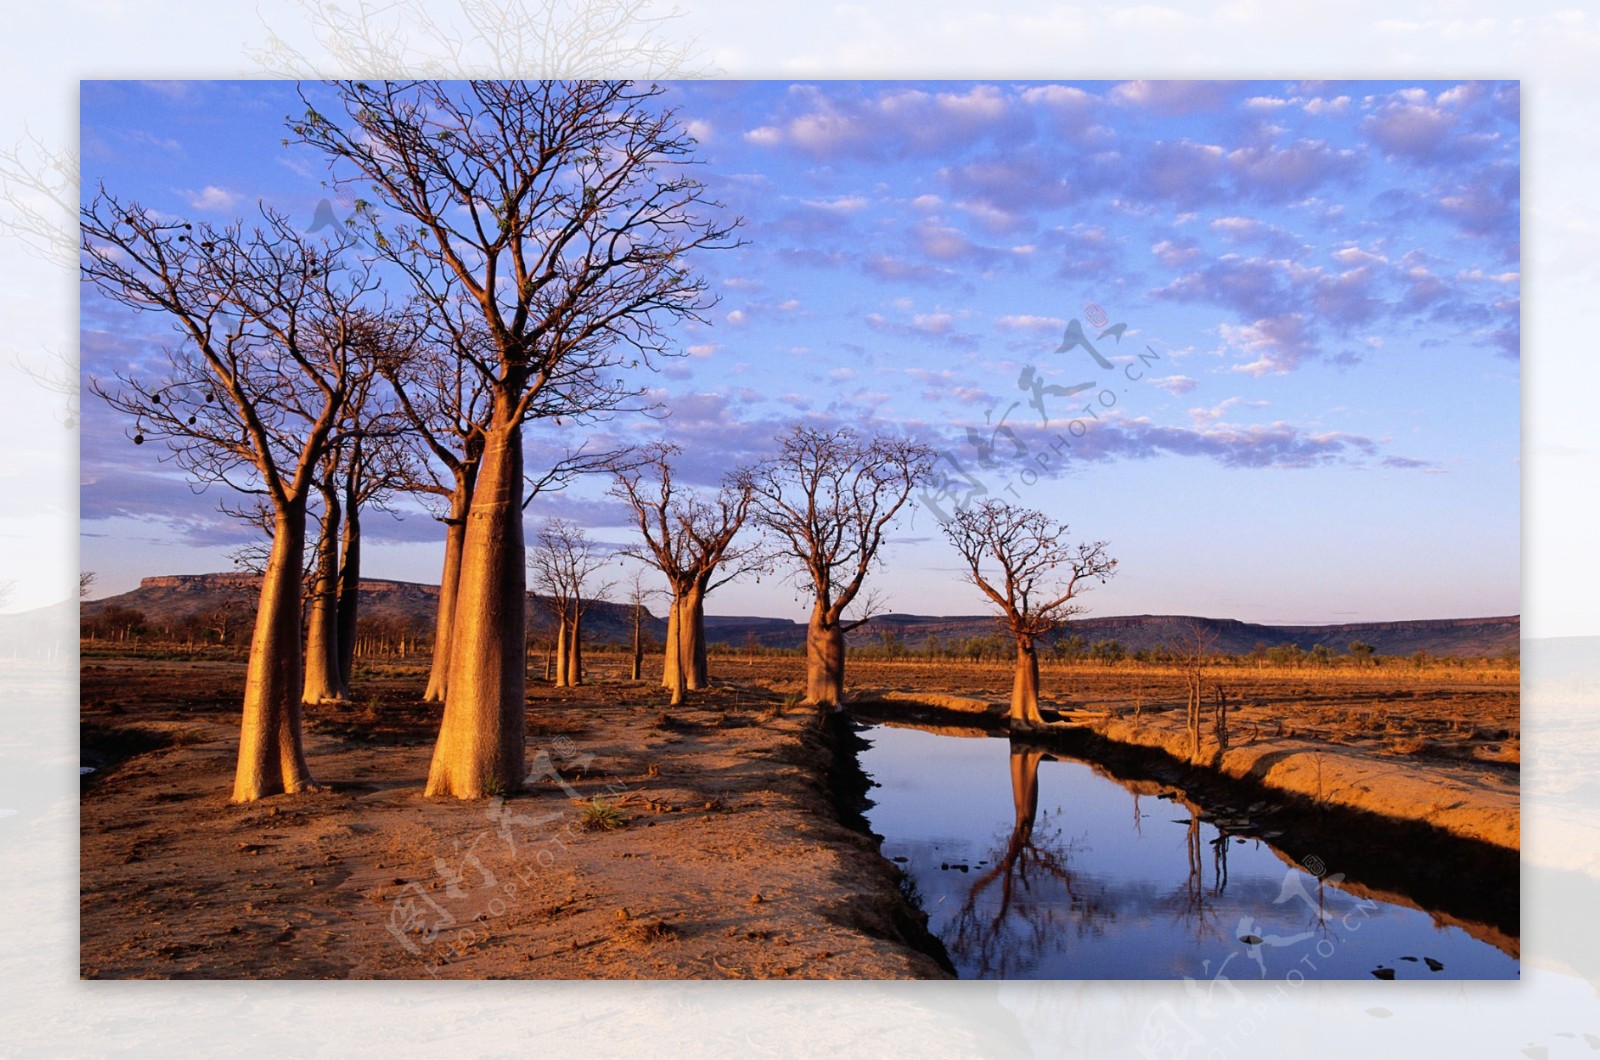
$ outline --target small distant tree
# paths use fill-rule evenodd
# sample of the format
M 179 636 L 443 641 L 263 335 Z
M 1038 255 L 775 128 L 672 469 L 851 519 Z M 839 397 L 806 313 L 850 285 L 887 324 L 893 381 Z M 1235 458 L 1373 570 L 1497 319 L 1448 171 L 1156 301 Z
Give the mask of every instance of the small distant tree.
M 773 535 L 780 558 L 792 565 L 799 583 L 813 593 L 813 604 L 807 630 L 807 703 L 837 707 L 844 697 L 845 633 L 869 621 L 874 609 L 872 596 L 862 596 L 863 585 L 879 555 L 889 528 L 933 465 L 934 453 L 929 447 L 908 440 L 885 437 L 864 438 L 849 427 L 827 432 L 799 425 L 781 440 L 777 455 L 737 474 L 736 482 L 753 496 L 752 517 Z M 843 616 L 860 598 L 862 613 L 849 620 Z
M 1013 727 L 1044 724 L 1038 708 L 1039 669 L 1035 642 L 1084 609 L 1073 601 L 1094 582 L 1104 583 L 1114 572 L 1118 561 L 1108 556 L 1106 542 L 1071 544 L 1067 539 L 1068 527 L 1041 512 L 994 501 L 960 509 L 942 528 L 967 565 L 969 579 L 996 605 L 1015 644 L 1016 664 L 1009 715 Z
M 1298 667 L 1303 660 L 1305 654 L 1298 644 L 1290 643 L 1284 643 L 1268 649 L 1267 654 L 1268 661 L 1275 665 Z
M 1107 639 L 1095 642 L 1090 649 L 1091 657 L 1108 666 L 1113 666 L 1126 657 L 1127 653 L 1125 646 L 1117 639 Z
M 1197 619 L 1186 622 L 1177 640 L 1176 656 L 1184 678 L 1187 694 L 1185 719 L 1189 742 L 1190 761 L 1197 762 L 1201 756 L 1201 728 L 1203 708 L 1203 691 L 1206 667 L 1215 651 L 1218 636 L 1216 630 L 1204 620 Z M 1218 719 L 1225 726 L 1225 703 L 1219 691 Z M 1226 738 L 1224 729 L 1219 732 L 1219 743 L 1225 743 Z
M 593 601 L 604 597 L 611 585 L 593 586 L 592 576 L 611 562 L 611 558 L 602 553 L 581 527 L 567 520 L 549 519 L 540 528 L 528 561 L 534 575 L 536 588 L 546 596 L 556 625 L 556 687 L 580 686 L 583 675 L 582 642 L 582 620 Z
M 1086 638 L 1079 634 L 1059 637 L 1052 644 L 1052 651 L 1061 660 L 1070 662 L 1079 660 L 1087 656 L 1088 648 Z
M 80 599 L 87 597 L 97 576 L 95 572 L 91 571 L 81 571 L 79 581 L 79 593 Z
M 1327 645 L 1319 643 L 1313 646 L 1311 653 L 1312 660 L 1314 664 L 1320 667 L 1324 667 L 1330 665 L 1332 658 L 1332 653 Z
M 1374 657 L 1375 649 L 1371 644 L 1358 640 L 1350 643 L 1347 650 L 1356 665 L 1361 666 L 1370 663 Z
M 637 681 L 642 680 L 643 662 L 646 640 L 643 629 L 645 618 L 649 613 L 646 607 L 646 601 L 661 591 L 646 587 L 647 568 L 635 568 L 629 578 L 627 598 L 632 614 L 631 661 L 631 680 Z

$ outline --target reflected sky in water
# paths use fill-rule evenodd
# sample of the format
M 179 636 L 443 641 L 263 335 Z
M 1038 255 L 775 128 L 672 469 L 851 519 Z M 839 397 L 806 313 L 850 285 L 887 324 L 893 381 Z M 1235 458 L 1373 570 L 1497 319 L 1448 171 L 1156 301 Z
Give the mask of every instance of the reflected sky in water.
M 873 726 L 860 734 L 873 746 L 861 752 L 861 767 L 876 782 L 867 819 L 884 840 L 883 853 L 908 872 L 922 906 L 963 978 L 1026 979 L 1161 979 L 1187 976 L 1204 984 L 1221 974 L 1229 980 L 1371 979 L 1376 969 L 1396 979 L 1516 979 L 1518 961 L 1457 926 L 1440 924 L 1425 911 L 1344 891 L 1338 865 L 1320 866 L 1322 878 L 1292 865 L 1252 830 L 1246 807 L 1213 823 L 1179 799 L 1159 799 L 1152 784 L 1143 795 L 1081 763 L 999 738 L 961 738 L 908 728 Z

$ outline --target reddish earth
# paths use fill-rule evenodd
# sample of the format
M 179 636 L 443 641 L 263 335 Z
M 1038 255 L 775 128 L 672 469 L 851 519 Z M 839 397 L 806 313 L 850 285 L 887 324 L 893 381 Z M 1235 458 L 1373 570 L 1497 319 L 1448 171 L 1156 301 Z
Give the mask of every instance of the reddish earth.
M 659 689 L 605 678 L 576 691 L 535 687 L 529 705 L 531 763 L 544 750 L 552 773 L 512 799 L 469 802 L 426 800 L 421 795 L 439 711 L 418 701 L 425 676 L 421 666 L 390 666 L 364 677 L 359 702 L 309 710 L 307 752 L 322 791 L 235 806 L 227 802 L 236 744 L 241 664 L 85 657 L 82 680 L 85 762 L 105 765 L 86 780 L 81 812 L 81 971 L 88 978 L 421 978 L 943 978 L 939 964 L 907 943 L 920 926 L 896 890 L 896 876 L 866 837 L 839 824 L 824 779 L 831 755 L 812 711 L 789 710 L 760 688 L 722 687 L 667 715 Z
M 897 891 L 897 875 L 868 838 L 841 824 L 830 793 L 831 740 L 812 711 L 797 708 L 803 665 L 797 656 L 713 659 L 717 688 L 671 710 L 661 689 L 625 680 L 621 658 L 593 655 L 591 683 L 574 691 L 529 684 L 530 764 L 550 767 L 513 798 L 454 803 L 421 797 L 440 708 L 420 703 L 426 663 L 416 660 L 364 667 L 353 702 L 308 709 L 308 754 L 321 791 L 229 805 L 243 662 L 86 653 L 82 673 L 83 762 L 101 768 L 85 779 L 81 818 L 81 967 L 84 977 L 940 978 L 946 972 L 917 946 L 921 924 Z M 1501 668 L 1416 670 L 1389 666 L 1364 671 L 1218 671 L 1232 704 L 1233 750 L 1298 784 L 1299 763 L 1314 755 L 1328 802 L 1363 787 L 1398 816 L 1429 814 L 1448 827 L 1514 837 L 1519 753 L 1517 672 Z M 1120 741 L 1164 747 L 1179 737 L 1184 690 L 1176 670 L 1045 666 L 1043 705 Z M 1010 686 L 1007 666 L 851 660 L 849 682 L 865 698 L 940 699 L 997 710 Z M 1448 779 L 1451 806 L 1435 805 Z

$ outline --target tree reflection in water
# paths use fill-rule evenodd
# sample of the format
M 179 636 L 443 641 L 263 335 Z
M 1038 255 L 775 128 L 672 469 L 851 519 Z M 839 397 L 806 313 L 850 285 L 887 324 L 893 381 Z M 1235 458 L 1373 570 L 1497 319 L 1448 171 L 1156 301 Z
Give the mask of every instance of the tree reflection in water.
M 1070 865 L 1073 843 L 1063 839 L 1063 829 L 1038 812 L 1038 768 L 1047 753 L 1012 740 L 1009 760 L 1015 814 L 1013 828 L 1004 844 L 990 852 L 991 867 L 973 882 L 945 939 L 951 955 L 963 969 L 963 978 L 1013 978 L 1039 966 L 1050 951 L 1064 949 L 1063 942 L 1071 936 L 1101 935 L 1114 914 L 1100 881 L 1079 882 Z

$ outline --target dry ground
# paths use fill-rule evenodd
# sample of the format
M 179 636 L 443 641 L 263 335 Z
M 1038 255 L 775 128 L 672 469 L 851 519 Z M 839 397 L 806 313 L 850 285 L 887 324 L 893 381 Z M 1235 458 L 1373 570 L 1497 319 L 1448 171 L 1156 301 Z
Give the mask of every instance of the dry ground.
M 906 943 L 915 936 L 890 868 L 867 839 L 840 824 L 825 785 L 829 753 L 809 711 L 787 706 L 804 687 L 799 657 L 713 658 L 719 688 L 674 711 L 654 686 L 624 681 L 620 657 L 591 655 L 594 681 L 577 691 L 530 683 L 530 762 L 542 750 L 551 769 L 517 798 L 461 803 L 421 798 L 439 709 L 418 702 L 425 672 L 418 662 L 364 667 L 353 702 L 307 710 L 308 755 L 323 791 L 236 807 L 227 802 L 236 747 L 242 663 L 86 654 L 82 674 L 83 762 L 101 769 L 85 779 L 81 819 L 81 968 L 86 977 L 529 977 L 533 978 L 914 977 L 943 975 L 935 962 Z M 1334 786 L 1341 761 L 1398 792 L 1461 790 L 1452 814 L 1466 820 L 1483 798 L 1508 806 L 1514 843 L 1519 750 L 1517 673 L 1506 670 L 1453 671 L 1392 666 L 1354 671 L 1216 670 L 1232 704 L 1235 755 L 1285 772 L 1305 757 Z M 1161 745 L 1182 730 L 1183 678 L 1177 671 L 1080 665 L 1044 667 L 1043 704 L 1112 736 Z M 1010 689 L 1008 665 L 850 660 L 849 685 L 867 699 L 889 693 L 966 696 L 1000 705 Z
M 530 762 L 542 750 L 551 768 L 520 797 L 472 802 L 432 801 L 421 796 L 439 710 L 417 702 L 424 676 L 420 666 L 381 667 L 363 677 L 357 702 L 308 710 L 308 758 L 323 790 L 241 806 L 227 803 L 236 744 L 241 664 L 85 656 L 82 679 L 84 762 L 102 768 L 85 779 L 81 816 L 81 970 L 85 977 L 901 978 L 942 976 L 939 965 L 904 942 L 909 927 L 892 870 L 866 838 L 838 823 L 823 781 L 828 758 L 810 711 L 788 710 L 761 689 L 721 688 L 668 715 L 658 689 L 604 678 L 577 691 L 535 686 L 530 699 Z

